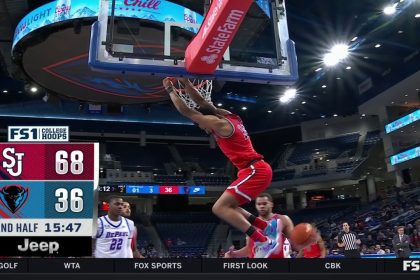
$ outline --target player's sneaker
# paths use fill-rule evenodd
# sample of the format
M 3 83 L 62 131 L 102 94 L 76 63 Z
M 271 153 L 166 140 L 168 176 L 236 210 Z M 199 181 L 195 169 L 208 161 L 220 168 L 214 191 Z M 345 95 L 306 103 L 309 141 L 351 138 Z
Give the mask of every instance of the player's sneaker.
M 264 242 L 255 242 L 254 245 L 254 257 L 257 258 L 268 258 L 271 254 L 273 252 L 277 249 L 278 243 L 275 241 L 270 239 L 266 239 L 268 240 Z

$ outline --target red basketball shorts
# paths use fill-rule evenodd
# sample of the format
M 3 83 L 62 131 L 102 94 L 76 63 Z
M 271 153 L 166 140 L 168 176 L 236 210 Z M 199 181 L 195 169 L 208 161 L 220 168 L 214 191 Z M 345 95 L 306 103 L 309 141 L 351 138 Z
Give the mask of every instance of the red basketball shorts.
M 240 205 L 248 203 L 257 197 L 261 193 L 268 188 L 271 183 L 272 179 L 272 170 L 270 165 L 263 160 L 257 162 L 252 164 L 248 167 L 240 170 L 237 175 L 239 177 L 224 191 L 233 195 L 236 199 Z

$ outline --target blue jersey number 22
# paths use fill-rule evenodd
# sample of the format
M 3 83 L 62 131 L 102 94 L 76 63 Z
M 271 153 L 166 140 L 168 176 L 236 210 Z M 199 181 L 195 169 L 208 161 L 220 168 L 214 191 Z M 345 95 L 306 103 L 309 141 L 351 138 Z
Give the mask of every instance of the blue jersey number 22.
M 110 250 L 120 250 L 122 246 L 123 240 L 124 239 L 118 238 L 120 239 L 113 238 L 110 246 Z

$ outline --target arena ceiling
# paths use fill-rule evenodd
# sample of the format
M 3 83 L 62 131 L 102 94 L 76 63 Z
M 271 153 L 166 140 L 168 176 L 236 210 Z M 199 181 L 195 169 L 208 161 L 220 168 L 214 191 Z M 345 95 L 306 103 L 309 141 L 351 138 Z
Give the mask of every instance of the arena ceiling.
M 214 94 L 214 103 L 221 103 L 224 107 L 240 113 L 252 131 L 270 129 L 274 127 L 296 125 L 303 121 L 325 117 L 352 115 L 356 113 L 360 104 L 401 80 L 420 70 L 420 16 L 420 1 L 416 0 L 395 1 L 375 0 L 352 1 L 342 0 L 288 0 L 286 4 L 290 36 L 295 41 L 299 65 L 299 80 L 296 85 L 298 97 L 288 104 L 281 104 L 278 100 L 286 87 L 235 83 L 228 82 L 219 86 Z M 10 49 L 14 30 L 20 18 L 35 8 L 50 1 L 28 0 L 0 0 L 0 66 L 0 116 L 12 116 L 11 108 L 19 108 L 20 104 L 31 102 L 32 117 L 54 117 L 58 104 L 66 109 L 81 105 L 78 101 L 61 101 L 54 98 L 47 99 L 44 94 L 31 96 L 25 93 L 24 83 L 12 78 L 17 71 L 16 67 L 10 60 Z M 147 114 L 147 118 L 140 118 L 146 123 L 185 123 L 168 104 L 151 104 L 146 106 L 134 105 Z M 323 57 L 335 43 L 344 43 L 349 45 L 350 55 L 347 60 L 335 67 L 325 67 L 322 61 Z M 201 1 L 183 0 L 172 1 L 186 5 L 201 13 L 203 9 Z M 384 14 L 383 9 L 387 4 L 396 4 L 397 12 L 390 16 Z M 124 115 L 124 120 L 139 120 L 139 116 L 135 114 Z M 44 102 L 50 104 L 54 109 L 46 109 Z M 14 113 L 18 115 L 22 113 L 15 109 Z M 85 118 L 82 114 L 74 118 Z M 368 89 L 363 87 L 368 82 Z

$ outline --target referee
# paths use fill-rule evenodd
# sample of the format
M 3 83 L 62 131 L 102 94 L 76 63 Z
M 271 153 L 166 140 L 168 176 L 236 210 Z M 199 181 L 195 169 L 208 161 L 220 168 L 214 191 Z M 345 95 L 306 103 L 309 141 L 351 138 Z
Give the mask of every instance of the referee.
M 338 246 L 340 247 L 344 247 L 344 256 L 347 258 L 359 258 L 361 257 L 358 248 L 361 243 L 360 239 L 358 239 L 356 233 L 351 231 L 350 232 L 350 227 L 348 223 L 344 222 L 342 226 L 343 231 L 339 233 L 338 238 Z

